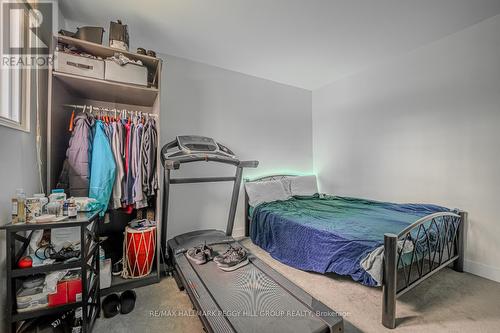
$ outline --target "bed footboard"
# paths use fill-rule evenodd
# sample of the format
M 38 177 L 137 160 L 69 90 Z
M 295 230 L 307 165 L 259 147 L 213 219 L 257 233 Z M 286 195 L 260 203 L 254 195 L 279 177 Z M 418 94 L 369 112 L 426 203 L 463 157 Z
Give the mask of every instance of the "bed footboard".
M 384 234 L 384 243 L 383 286 L 382 323 L 387 328 L 396 328 L 396 299 L 410 290 L 443 268 L 453 263 L 453 268 L 457 271 L 462 272 L 464 259 L 464 230 L 467 219 L 467 212 L 461 212 L 457 214 L 449 212 L 442 212 L 429 215 L 417 221 L 398 234 Z

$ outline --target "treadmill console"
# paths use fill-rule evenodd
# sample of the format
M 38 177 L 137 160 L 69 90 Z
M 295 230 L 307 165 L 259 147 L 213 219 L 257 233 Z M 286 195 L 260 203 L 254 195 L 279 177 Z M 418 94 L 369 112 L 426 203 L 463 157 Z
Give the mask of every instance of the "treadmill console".
M 218 147 L 215 141 L 211 138 L 200 136 L 189 136 L 177 136 L 177 138 L 179 149 L 183 151 L 188 154 L 205 153 L 214 152 L 218 150 Z
M 203 156 L 207 155 L 227 157 L 232 158 L 236 158 L 234 153 L 230 149 L 223 145 L 217 142 L 212 138 L 202 136 L 190 135 L 184 135 L 182 136 L 177 136 L 175 143 L 178 149 L 177 151 L 170 152 L 164 157 L 169 158 L 184 156 Z

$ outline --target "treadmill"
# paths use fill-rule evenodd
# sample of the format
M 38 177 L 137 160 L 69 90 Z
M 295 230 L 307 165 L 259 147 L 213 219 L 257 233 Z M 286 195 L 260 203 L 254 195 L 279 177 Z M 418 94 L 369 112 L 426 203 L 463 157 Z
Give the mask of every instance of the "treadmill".
M 164 259 L 168 269 L 174 277 L 180 290 L 186 291 L 202 322 L 206 331 L 219 333 L 240 332 L 244 333 L 281 332 L 291 333 L 296 332 L 343 332 L 343 320 L 341 316 L 291 282 L 248 251 L 249 264 L 231 272 L 221 271 L 212 260 L 202 265 L 193 264 L 185 255 L 189 248 L 205 243 L 213 248 L 214 254 L 223 253 L 230 243 L 234 246 L 243 246 L 231 237 L 240 187 L 243 168 L 254 168 L 258 166 L 258 161 L 240 161 L 229 148 L 207 137 L 189 135 L 179 137 L 162 147 L 161 158 L 164 169 L 164 190 L 162 234 L 162 248 L 168 256 Z M 234 182 L 227 226 L 225 231 L 211 229 L 194 231 L 179 235 L 166 241 L 170 184 L 217 182 Z M 171 171 L 179 169 L 182 164 L 204 161 L 234 165 L 237 173 L 231 177 L 171 178 Z

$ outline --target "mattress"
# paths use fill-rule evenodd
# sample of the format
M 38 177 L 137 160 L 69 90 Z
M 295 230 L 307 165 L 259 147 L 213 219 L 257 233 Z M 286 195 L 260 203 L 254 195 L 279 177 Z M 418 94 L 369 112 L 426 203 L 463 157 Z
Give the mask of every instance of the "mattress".
M 253 209 L 250 230 L 252 241 L 266 251 L 274 258 L 290 266 L 303 270 L 321 273 L 333 273 L 350 276 L 354 280 L 368 286 L 377 286 L 381 284 L 381 274 L 384 234 L 389 233 L 398 234 L 406 227 L 424 216 L 438 212 L 449 212 L 449 208 L 428 204 L 400 204 L 337 196 L 316 196 L 310 197 L 295 197 L 288 200 L 261 204 Z

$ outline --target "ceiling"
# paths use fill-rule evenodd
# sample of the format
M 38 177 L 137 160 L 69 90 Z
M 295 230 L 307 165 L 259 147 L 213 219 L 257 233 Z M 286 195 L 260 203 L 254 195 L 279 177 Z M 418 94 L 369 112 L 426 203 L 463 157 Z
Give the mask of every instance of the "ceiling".
M 83 25 L 99 25 L 108 28 L 110 20 L 121 18 L 129 27 L 132 47 L 141 46 L 159 52 L 189 59 L 294 86 L 312 90 L 393 56 L 407 52 L 458 31 L 500 13 L 500 0 L 257 0 L 89 0 L 81 1 L 59 0 L 60 6 L 65 19 Z

